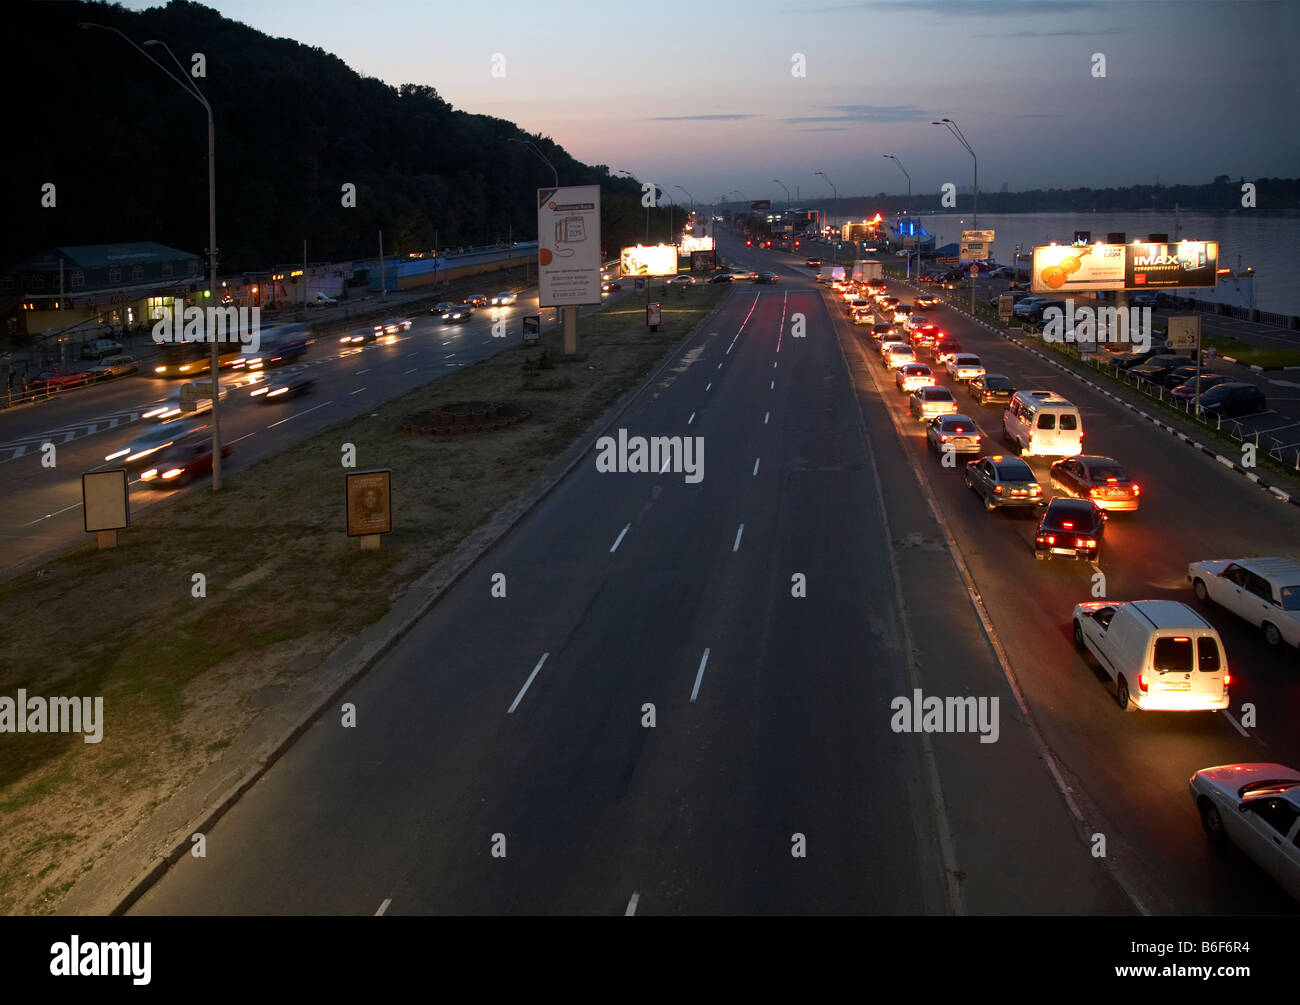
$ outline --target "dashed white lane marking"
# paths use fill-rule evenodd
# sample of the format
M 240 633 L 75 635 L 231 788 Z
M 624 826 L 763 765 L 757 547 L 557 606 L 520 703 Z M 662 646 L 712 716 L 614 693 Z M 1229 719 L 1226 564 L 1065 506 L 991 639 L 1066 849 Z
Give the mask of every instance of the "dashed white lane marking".
M 385 898 L 379 907 L 375 914 L 376 917 L 384 915 L 391 902 L 391 898 Z
M 408 374 L 416 372 L 419 368 L 412 368 L 404 371 L 403 375 L 408 375 Z
M 350 396 L 360 393 L 366 390 L 366 386 L 355 390 L 349 393 Z
M 696 414 L 695 412 L 692 412 L 691 415 L 688 420 L 688 425 L 692 424 Z
M 639 899 L 639 893 L 634 891 L 625 910 L 625 916 L 629 917 L 634 916 Z
M 610 554 L 616 551 L 624 537 L 630 528 L 630 523 L 623 528 L 623 529 L 619 534 L 609 550 Z
M 774 391 L 774 381 L 770 382 L 770 389 L 773 389 Z
M 361 370 L 355 372 L 354 375 L 362 375 L 365 373 L 370 372 L 371 367 Z M 210 388 L 209 393 L 210 395 Z
M 760 459 L 756 458 L 752 474 L 756 476 L 758 472 L 760 461 Z
M 703 653 L 689 702 L 694 703 L 697 697 L 702 680 L 703 675 L 710 653 L 710 649 L 706 648 Z
M 709 382 L 706 386 L 706 392 L 711 389 L 711 382 Z
M 723 364 L 720 362 L 718 365 L 717 369 L 722 369 Z
M 764 424 L 768 424 L 770 416 L 770 410 L 769 412 L 765 412 L 764 423 Z
M 272 428 L 296 418 L 332 404 L 333 403 L 328 401 L 312 408 L 288 417 L 270 425 L 266 428 Z
M 250 437 L 256 434 L 256 430 L 236 439 L 227 442 L 226 445 L 232 445 Z
M 509 709 L 507 714 L 512 714 L 518 706 L 527 690 L 548 658 L 549 653 L 544 653 L 515 698 Z
M 738 528 L 733 546 L 733 553 L 738 551 L 743 533 L 744 525 L 742 522 Z

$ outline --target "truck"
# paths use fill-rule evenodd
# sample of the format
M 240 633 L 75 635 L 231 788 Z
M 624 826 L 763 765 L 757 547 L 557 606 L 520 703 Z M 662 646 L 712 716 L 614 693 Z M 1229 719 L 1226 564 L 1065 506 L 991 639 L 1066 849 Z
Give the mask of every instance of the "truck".
M 883 278 L 883 268 L 881 262 L 877 260 L 859 260 L 854 261 L 852 277 L 855 282 L 865 282 L 870 280 Z
M 845 267 L 837 265 L 831 268 L 831 281 L 843 281 L 845 278 Z

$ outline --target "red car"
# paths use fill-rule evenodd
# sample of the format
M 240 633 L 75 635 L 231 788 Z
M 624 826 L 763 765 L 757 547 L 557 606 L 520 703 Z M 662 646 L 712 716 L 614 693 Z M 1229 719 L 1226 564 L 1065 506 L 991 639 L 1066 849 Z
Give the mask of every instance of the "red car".
M 207 433 L 197 433 L 182 438 L 158 453 L 152 460 L 150 467 L 141 473 L 140 479 L 155 488 L 169 488 L 212 473 L 212 452 L 211 435 Z M 229 456 L 231 447 L 223 443 L 221 451 L 223 459 Z
M 56 391 L 89 383 L 94 379 L 93 375 L 87 372 L 69 373 L 60 373 L 56 370 L 43 370 L 36 377 L 28 379 L 27 386 L 29 390 L 43 390 Z

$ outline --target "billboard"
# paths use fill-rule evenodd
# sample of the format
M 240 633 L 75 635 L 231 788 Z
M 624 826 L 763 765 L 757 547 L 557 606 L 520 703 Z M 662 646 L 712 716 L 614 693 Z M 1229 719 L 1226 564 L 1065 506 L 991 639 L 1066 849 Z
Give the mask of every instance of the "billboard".
M 714 239 L 711 237 L 701 237 L 687 236 L 682 239 L 680 246 L 680 253 L 684 256 L 697 251 L 710 251 L 714 250 Z
M 573 306 L 600 303 L 601 230 L 599 185 L 538 189 L 539 307 Z
M 991 256 L 991 246 L 995 237 L 995 230 L 963 230 L 961 234 L 959 257 L 962 261 L 985 261 Z
M 716 252 L 712 250 L 706 250 L 704 251 L 695 251 L 691 253 L 691 267 L 692 271 L 713 271 L 716 267 Z
M 1212 288 L 1216 285 L 1218 250 L 1217 242 L 1184 241 L 1174 244 L 1096 244 L 1084 246 L 1051 246 L 1034 248 L 1031 288 L 1034 292 L 1051 293 L 1075 289 L 1104 291 L 1139 290 L 1154 288 Z
M 623 276 L 673 276 L 677 275 L 678 253 L 676 245 L 660 245 L 654 246 L 639 246 L 626 247 L 621 250 L 620 267 Z
M 771 200 L 759 200 L 751 202 L 751 212 L 766 212 L 771 210 Z

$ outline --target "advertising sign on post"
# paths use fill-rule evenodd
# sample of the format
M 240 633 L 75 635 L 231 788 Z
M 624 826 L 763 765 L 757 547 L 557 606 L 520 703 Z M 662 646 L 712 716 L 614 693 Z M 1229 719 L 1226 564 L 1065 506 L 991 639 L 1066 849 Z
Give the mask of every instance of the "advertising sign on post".
M 991 253 L 991 248 L 995 235 L 995 230 L 963 230 L 961 236 L 959 258 L 963 261 L 983 261 L 988 259 Z
M 601 303 L 600 186 L 573 186 L 560 188 L 538 188 L 539 307 L 575 306 Z
M 97 533 L 99 549 L 115 547 L 117 542 L 117 531 L 128 528 L 130 522 L 128 486 L 128 473 L 124 468 L 86 473 L 82 476 L 83 508 L 83 523 L 86 533 Z
M 391 469 L 351 472 L 346 475 L 346 520 L 348 537 L 362 537 L 362 548 L 377 548 L 379 544 L 379 535 L 392 532 L 391 497 Z
M 675 276 L 678 271 L 678 255 L 676 245 L 660 245 L 654 246 L 635 246 L 622 248 L 620 262 L 621 273 L 625 276 Z
M 1167 323 L 1167 344 L 1170 349 L 1183 350 L 1194 350 L 1200 343 L 1200 315 L 1169 317 Z
M 525 315 L 522 320 L 523 345 L 532 345 L 538 343 L 540 336 L 540 315 Z

